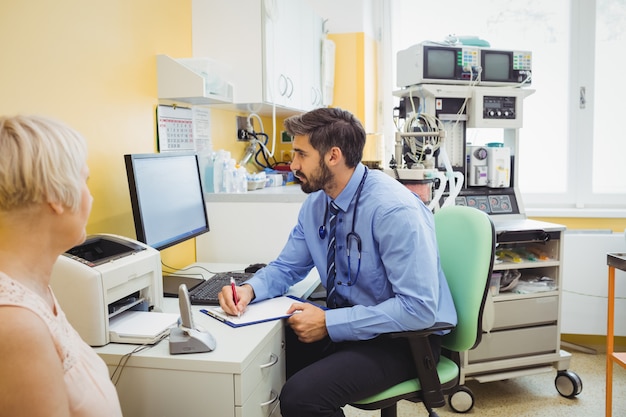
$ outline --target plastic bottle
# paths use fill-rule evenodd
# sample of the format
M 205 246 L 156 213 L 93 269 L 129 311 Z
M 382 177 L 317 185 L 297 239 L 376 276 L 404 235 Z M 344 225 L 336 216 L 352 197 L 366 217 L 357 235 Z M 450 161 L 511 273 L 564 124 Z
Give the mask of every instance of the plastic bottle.
M 203 188 L 205 193 L 215 193 L 214 180 L 214 160 L 217 155 L 213 152 L 208 152 L 204 154 L 201 160 L 203 161 Z
M 224 192 L 229 193 L 234 193 L 236 190 L 236 178 L 235 180 L 236 172 L 235 166 L 237 162 L 231 158 L 231 159 L 224 161 L 223 180 L 224 188 Z
M 221 193 L 225 192 L 223 176 L 225 165 L 231 157 L 230 152 L 223 150 L 219 150 L 216 155 L 213 165 L 214 173 L 213 171 L 213 175 L 214 193 Z
M 237 165 L 236 172 L 236 188 L 235 192 L 240 193 L 246 193 L 247 191 L 247 170 L 242 166 Z

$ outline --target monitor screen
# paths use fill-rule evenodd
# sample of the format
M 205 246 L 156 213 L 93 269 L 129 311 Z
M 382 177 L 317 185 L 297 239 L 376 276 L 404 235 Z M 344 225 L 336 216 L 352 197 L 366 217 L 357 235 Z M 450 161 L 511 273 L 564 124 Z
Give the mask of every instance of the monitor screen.
M 510 74 L 512 55 L 507 52 L 483 51 L 482 62 L 483 69 L 482 70 L 482 79 L 486 81 L 509 81 L 510 77 Z
M 446 49 L 430 48 L 425 51 L 424 75 L 426 78 L 445 79 L 454 79 L 457 61 L 457 51 L 453 49 Z
M 195 237 L 209 231 L 209 227 L 201 181 L 198 159 L 195 153 L 174 153 L 146 154 L 130 154 L 124 155 L 137 240 L 154 248 L 160 250 Z

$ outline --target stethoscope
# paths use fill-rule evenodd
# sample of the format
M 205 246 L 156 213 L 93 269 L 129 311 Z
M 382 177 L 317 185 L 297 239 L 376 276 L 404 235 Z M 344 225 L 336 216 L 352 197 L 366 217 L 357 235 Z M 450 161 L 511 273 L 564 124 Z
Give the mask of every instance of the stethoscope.
M 361 252 L 362 246 L 361 239 L 358 233 L 356 233 L 355 228 L 357 209 L 360 197 L 368 172 L 368 168 L 365 166 L 365 171 L 359 184 L 356 193 L 356 197 L 353 211 L 351 232 L 348 233 L 346 237 L 346 247 L 348 262 L 348 282 L 345 284 L 338 282 L 339 285 L 344 285 L 351 286 L 356 284 L 359 276 L 361 264 Z M 353 282 L 351 278 L 351 252 L 352 242 L 356 242 L 358 259 L 357 264 L 357 271 Z M 328 220 L 328 203 L 325 209 L 323 224 L 320 226 L 318 231 L 320 239 L 325 239 L 327 233 L 325 225 Z

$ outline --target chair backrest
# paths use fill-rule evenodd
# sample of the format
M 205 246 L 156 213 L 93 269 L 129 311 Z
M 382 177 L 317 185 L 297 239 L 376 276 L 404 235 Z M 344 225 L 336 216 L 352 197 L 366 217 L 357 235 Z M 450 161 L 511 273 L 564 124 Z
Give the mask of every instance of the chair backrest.
M 488 215 L 477 209 L 465 206 L 449 206 L 441 209 L 435 213 L 435 226 L 442 267 L 452 294 L 458 318 L 458 323 L 454 330 L 443 338 L 442 345 L 449 350 L 457 352 L 465 351 L 474 347 L 479 343 L 482 332 L 482 313 L 489 288 L 490 278 L 493 266 L 495 247 L 495 230 L 492 222 Z

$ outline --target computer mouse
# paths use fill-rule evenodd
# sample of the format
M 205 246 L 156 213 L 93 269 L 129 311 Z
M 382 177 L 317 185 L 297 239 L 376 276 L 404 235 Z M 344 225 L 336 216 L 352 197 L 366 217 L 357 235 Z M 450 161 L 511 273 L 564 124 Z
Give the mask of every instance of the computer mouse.
M 267 265 L 263 263 L 254 263 L 256 264 L 252 264 L 247 267 L 246 267 L 244 271 L 247 273 L 255 273 L 260 269 L 261 269 Z

